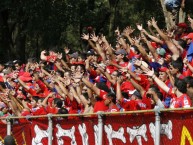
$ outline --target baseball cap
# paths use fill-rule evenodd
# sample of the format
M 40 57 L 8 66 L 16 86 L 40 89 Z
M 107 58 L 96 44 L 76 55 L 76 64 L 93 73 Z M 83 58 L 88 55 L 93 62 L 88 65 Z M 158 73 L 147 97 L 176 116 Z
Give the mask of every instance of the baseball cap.
M 177 26 L 183 28 L 187 28 L 189 26 L 185 23 L 178 23 Z
M 126 92 L 130 93 L 128 94 L 133 94 L 135 90 L 134 86 L 130 83 L 132 82 L 125 81 L 127 82 L 122 83 L 121 87 L 121 91 Z
M 151 42 L 151 45 L 155 48 L 159 47 L 158 46 L 156 42 Z
M 116 50 L 115 54 L 120 55 L 118 54 L 126 55 L 128 53 L 123 49 L 120 49 Z
M 193 33 L 189 33 L 186 37 L 186 39 L 192 39 L 193 41 Z
M 160 66 L 159 71 L 164 72 L 165 72 L 169 69 L 166 67 L 161 67 Z
M 156 50 L 159 55 L 164 56 L 166 52 L 164 48 L 157 48 Z

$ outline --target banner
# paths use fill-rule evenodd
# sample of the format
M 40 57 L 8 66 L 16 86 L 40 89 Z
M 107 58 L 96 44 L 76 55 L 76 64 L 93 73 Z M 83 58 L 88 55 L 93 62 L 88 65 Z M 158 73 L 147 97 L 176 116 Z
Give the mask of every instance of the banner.
M 128 144 L 135 145 L 153 145 L 155 138 L 155 114 L 145 114 L 123 115 L 103 116 L 103 145 L 113 145 L 117 144 L 122 145 Z M 54 145 L 98 145 L 98 118 L 92 117 L 82 117 L 75 119 L 69 119 L 53 118 L 53 129 L 52 136 L 53 134 L 52 143 Z M 171 144 L 182 145 L 193 145 L 193 111 L 185 112 L 178 113 L 174 112 L 162 113 L 160 114 L 161 122 L 161 133 L 160 137 L 161 145 L 167 145 Z M 48 145 L 48 120 L 36 119 L 30 123 L 20 124 L 16 124 L 12 125 L 12 133 L 16 141 L 17 145 Z M 3 139 L 6 135 L 6 125 L 0 125 L 0 145 L 3 144 Z

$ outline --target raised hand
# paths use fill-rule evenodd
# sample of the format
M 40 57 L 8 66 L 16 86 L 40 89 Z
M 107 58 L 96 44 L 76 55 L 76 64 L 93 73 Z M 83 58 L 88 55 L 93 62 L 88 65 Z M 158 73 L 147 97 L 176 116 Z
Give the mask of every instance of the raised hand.
M 60 59 L 62 59 L 62 53 L 57 52 L 59 53 L 57 53 L 57 58 Z
M 141 26 L 140 24 L 136 24 L 137 27 L 139 31 L 142 31 L 143 27 L 141 23 Z
M 193 28 L 193 20 L 190 16 L 189 14 L 188 16 L 188 20 L 191 24 L 190 23 L 192 30 Z
M 148 27 L 151 27 L 152 25 L 151 21 L 149 19 L 147 23 Z
M 107 42 L 106 37 L 103 35 L 102 34 L 100 38 L 102 42 L 100 43 L 99 41 L 99 45 L 100 44 L 103 42 Z
M 147 75 L 151 77 L 154 75 L 154 69 L 152 67 L 152 70 L 148 70 L 144 71 L 146 75 Z
M 186 66 L 188 64 L 188 60 L 186 56 L 183 60 L 183 62 Z
M 89 40 L 89 34 L 87 34 L 83 33 L 81 38 L 84 40 Z
M 146 37 L 142 32 L 141 37 L 141 39 L 145 41 L 146 43 L 147 39 Z
M 70 49 L 67 47 L 64 47 L 64 51 L 66 55 L 67 54 L 70 52 Z
M 120 35 L 120 31 L 118 26 L 116 30 L 115 29 L 115 33 L 118 37 Z
M 64 83 L 67 87 L 68 86 L 71 84 L 71 80 L 72 79 L 69 78 L 65 79 Z
M 91 36 L 91 40 L 93 40 L 95 42 L 99 41 L 98 40 L 98 36 L 94 35 L 96 34 L 95 33 L 91 34 L 90 38 Z
M 134 43 L 135 44 L 139 44 L 141 39 L 139 36 L 138 38 L 136 37 L 134 38 L 132 38 L 132 39 Z
M 142 64 L 142 62 L 140 60 L 137 59 L 133 60 L 134 64 L 134 65 L 139 66 L 143 65 Z
M 128 79 L 131 79 L 131 77 L 129 73 L 127 73 L 126 76 Z
M 151 22 L 153 27 L 157 27 L 157 22 L 153 16 L 151 19 Z
M 174 38 L 174 34 L 175 30 L 171 31 L 169 31 L 167 36 L 170 38 Z
M 123 32 L 123 35 L 129 35 L 131 34 L 136 30 L 131 28 L 133 27 L 129 26 L 125 28 Z

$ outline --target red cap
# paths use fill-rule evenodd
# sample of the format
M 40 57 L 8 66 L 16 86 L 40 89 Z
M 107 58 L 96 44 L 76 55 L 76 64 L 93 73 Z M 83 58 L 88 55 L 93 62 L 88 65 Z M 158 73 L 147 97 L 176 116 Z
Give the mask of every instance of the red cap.
M 1 77 L 0 75 L 0 82 L 4 82 L 2 75 Z
M 193 33 L 189 33 L 186 37 L 188 39 L 192 39 L 193 41 Z
M 121 86 L 121 91 L 128 92 L 135 90 L 135 89 L 131 83 L 132 82 L 125 81 L 127 82 L 124 82 Z
M 177 26 L 182 28 L 186 28 L 187 30 L 187 26 L 188 27 L 186 23 L 178 23 Z
M 155 42 L 151 42 L 151 44 L 154 48 L 158 48 L 157 43 Z
M 158 71 L 165 72 L 169 69 L 166 67 L 162 67 L 158 69 L 160 70 Z
M 24 72 L 26 73 L 23 73 L 23 75 L 19 77 L 22 81 L 27 82 L 31 80 L 32 80 L 32 78 L 28 72 Z

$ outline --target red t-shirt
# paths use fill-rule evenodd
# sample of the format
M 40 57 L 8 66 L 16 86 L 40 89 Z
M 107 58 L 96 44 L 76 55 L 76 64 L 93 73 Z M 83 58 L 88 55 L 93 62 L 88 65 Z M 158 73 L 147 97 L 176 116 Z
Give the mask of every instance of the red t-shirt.
M 104 111 L 104 112 L 108 110 L 109 109 L 108 106 L 105 105 L 104 100 L 100 100 L 102 101 L 96 101 L 96 103 L 95 103 L 93 112 L 95 113 L 99 111 Z
M 47 113 L 56 114 L 58 113 L 58 108 L 56 107 L 52 107 L 49 105 L 47 105 L 46 109 Z
M 96 102 L 94 106 L 94 113 L 98 112 L 99 111 L 107 111 L 109 109 L 108 106 L 106 106 L 104 102 L 106 98 L 107 92 L 103 91 L 105 90 L 100 90 L 99 98 L 102 100 L 96 101 Z
M 173 96 L 171 100 L 170 107 L 171 108 L 184 108 L 191 107 L 192 104 L 190 98 L 187 94 L 184 94 L 179 97 L 177 97 L 173 92 L 172 94 L 172 89 L 170 89 L 168 93 L 169 94 L 172 96 Z
M 142 98 L 142 102 L 146 104 L 147 109 L 153 109 L 153 104 L 152 106 L 151 99 L 149 98 L 147 98 L 146 93 L 147 92 L 145 92 Z
M 31 108 L 30 110 L 32 115 L 34 116 L 39 115 L 46 115 L 47 113 L 44 107 L 34 107 L 36 108 Z
M 119 110 L 119 109 L 116 105 L 112 105 L 114 106 L 109 107 L 107 111 L 105 112 L 118 112 Z

